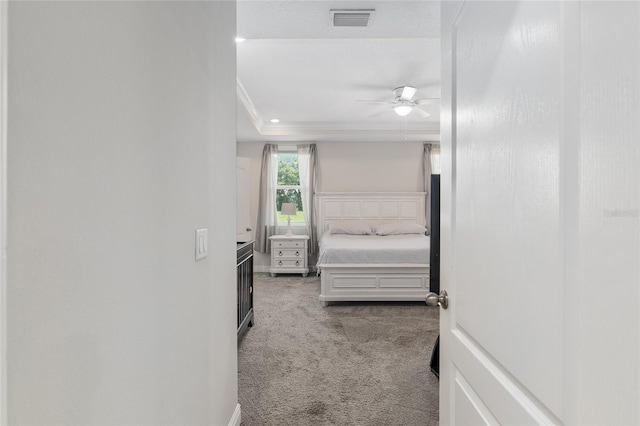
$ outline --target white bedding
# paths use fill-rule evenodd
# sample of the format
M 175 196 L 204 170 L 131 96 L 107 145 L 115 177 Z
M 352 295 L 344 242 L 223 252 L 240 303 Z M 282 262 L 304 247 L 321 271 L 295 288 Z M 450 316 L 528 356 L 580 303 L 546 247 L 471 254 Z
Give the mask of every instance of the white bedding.
M 420 234 L 388 235 L 387 236 L 365 235 L 330 234 L 323 237 L 320 245 L 319 255 L 317 264 L 320 269 L 323 264 L 394 264 L 398 263 L 415 264 L 429 264 L 429 257 L 430 237 Z

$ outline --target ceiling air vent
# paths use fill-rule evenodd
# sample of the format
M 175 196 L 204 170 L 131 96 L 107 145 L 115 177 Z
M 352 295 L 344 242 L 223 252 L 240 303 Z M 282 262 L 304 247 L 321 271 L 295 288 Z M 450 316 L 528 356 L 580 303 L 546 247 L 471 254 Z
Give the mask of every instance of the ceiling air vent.
M 375 9 L 331 9 L 331 19 L 333 27 L 366 27 L 372 22 Z

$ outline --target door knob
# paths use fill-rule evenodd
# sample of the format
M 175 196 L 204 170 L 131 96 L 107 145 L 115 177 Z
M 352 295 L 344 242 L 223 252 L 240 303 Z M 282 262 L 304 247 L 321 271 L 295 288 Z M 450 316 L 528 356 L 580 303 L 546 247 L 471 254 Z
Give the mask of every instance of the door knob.
M 425 301 L 428 306 L 436 306 L 440 305 L 443 309 L 447 309 L 448 305 L 448 295 L 446 290 L 442 290 L 439 295 L 430 291 L 426 296 Z

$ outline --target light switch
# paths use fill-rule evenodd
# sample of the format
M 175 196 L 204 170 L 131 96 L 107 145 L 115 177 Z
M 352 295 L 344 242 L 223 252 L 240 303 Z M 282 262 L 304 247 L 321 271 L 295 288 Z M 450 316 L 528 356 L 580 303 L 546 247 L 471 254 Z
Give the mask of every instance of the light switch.
M 205 228 L 201 229 L 196 229 L 195 254 L 195 260 L 197 261 L 207 257 L 208 245 L 208 239 L 207 235 L 208 229 Z

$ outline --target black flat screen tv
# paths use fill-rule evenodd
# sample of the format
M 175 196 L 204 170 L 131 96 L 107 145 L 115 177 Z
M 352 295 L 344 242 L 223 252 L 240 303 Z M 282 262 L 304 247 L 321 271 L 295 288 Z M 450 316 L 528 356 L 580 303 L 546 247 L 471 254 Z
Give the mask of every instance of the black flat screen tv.
M 440 290 L 440 283 L 439 279 L 440 273 L 440 174 L 433 174 L 431 177 L 431 188 L 430 195 L 431 205 L 430 236 L 430 291 L 439 294 Z
M 440 174 L 435 175 L 431 175 L 431 182 L 430 199 L 431 203 L 430 238 L 430 291 L 439 294 L 440 290 L 440 283 L 439 279 L 440 273 Z M 430 363 L 431 370 L 439 379 L 439 335 L 432 351 Z

